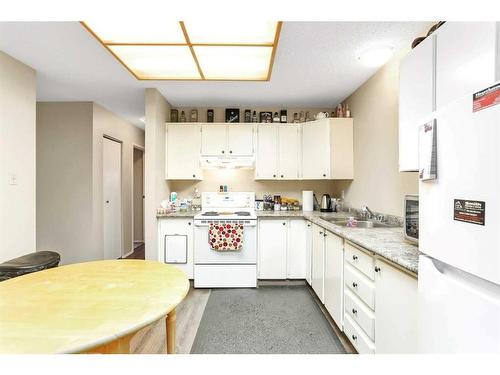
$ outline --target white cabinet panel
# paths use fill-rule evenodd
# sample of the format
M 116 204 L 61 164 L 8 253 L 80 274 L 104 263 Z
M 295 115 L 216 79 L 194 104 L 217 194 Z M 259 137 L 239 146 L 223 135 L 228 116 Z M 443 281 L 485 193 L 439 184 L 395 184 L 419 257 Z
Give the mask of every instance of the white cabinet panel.
M 345 260 L 372 280 L 374 279 L 374 258 L 370 255 L 361 250 L 350 243 L 346 241 L 345 246 Z
M 330 130 L 329 123 L 326 119 L 325 121 L 318 121 L 314 123 L 307 123 L 302 125 L 302 179 L 326 179 L 330 178 L 330 163 L 331 159 L 330 146 Z
M 290 124 L 286 125 L 278 125 L 278 142 L 279 146 L 278 157 L 278 170 L 279 168 L 278 177 L 280 179 L 289 179 L 295 180 L 299 178 L 299 161 L 300 157 L 299 132 L 299 124 Z
M 312 251 L 312 287 L 318 297 L 323 304 L 324 302 L 324 236 L 324 229 L 313 223 L 313 233 L 312 238 L 313 242 Z
M 159 259 L 165 263 L 171 264 L 185 272 L 188 278 L 192 279 L 194 275 L 194 266 L 193 255 L 194 251 L 193 244 L 194 235 L 192 219 L 178 218 L 163 218 L 159 220 Z
M 358 270 L 346 263 L 345 265 L 344 274 L 345 285 L 356 295 L 365 303 L 372 309 L 375 309 L 375 287 L 374 283 Z
M 275 125 L 268 125 L 258 125 L 257 143 L 256 166 L 256 172 L 255 179 L 275 179 L 277 176 L 277 129 Z
M 166 179 L 178 179 L 197 180 L 202 179 L 202 172 L 200 168 L 200 161 L 201 135 L 200 126 L 191 124 L 187 125 L 174 125 L 170 124 L 167 126 L 166 137 Z
M 207 124 L 202 126 L 202 145 L 201 152 L 203 156 L 225 156 L 227 152 L 227 125 L 221 125 Z
M 342 330 L 343 324 L 343 263 L 344 257 L 343 252 L 343 239 L 340 237 L 332 233 L 327 231 L 325 239 L 325 267 L 324 294 L 325 306 L 338 327 Z
M 292 279 L 302 279 L 306 278 L 306 268 L 307 264 L 306 259 L 307 254 L 306 247 L 306 221 L 303 219 L 289 219 L 288 224 L 288 243 L 287 250 L 288 248 L 287 261 L 287 278 Z
M 258 269 L 259 279 L 286 279 L 287 273 L 287 220 L 264 219 L 259 221 L 258 246 Z
M 375 263 L 376 270 L 375 279 L 376 300 L 375 313 L 376 353 L 416 353 L 417 349 L 417 279 L 402 271 L 378 259 Z
M 254 151 L 253 148 L 253 127 L 250 123 L 246 125 L 227 125 L 227 138 L 228 142 L 227 147 L 227 153 L 229 153 L 229 156 L 252 156 Z
M 418 129 L 425 121 L 423 120 L 435 110 L 435 84 L 434 80 L 435 56 L 435 35 L 431 35 L 410 52 L 402 61 L 400 65 L 400 74 L 399 119 L 399 171 L 418 171 Z
M 368 335 L 372 341 L 375 339 L 375 317 L 374 312 L 370 309 L 357 297 L 351 292 L 347 289 L 345 289 L 344 299 L 345 307 L 345 311 L 364 331 Z
M 309 285 L 313 284 L 312 283 L 312 277 L 311 273 L 312 267 L 312 245 L 313 225 L 311 222 L 307 221 L 306 228 L 306 279 Z
M 496 22 L 447 22 L 436 32 L 437 38 L 436 73 L 436 104 L 438 109 L 466 94 L 472 97 L 472 93 L 491 86 L 495 80 L 496 36 Z
M 360 355 L 361 354 L 375 354 L 375 345 L 365 333 L 358 324 L 351 319 L 347 314 L 345 318 L 345 323 L 344 327 L 346 335 L 349 339 Z

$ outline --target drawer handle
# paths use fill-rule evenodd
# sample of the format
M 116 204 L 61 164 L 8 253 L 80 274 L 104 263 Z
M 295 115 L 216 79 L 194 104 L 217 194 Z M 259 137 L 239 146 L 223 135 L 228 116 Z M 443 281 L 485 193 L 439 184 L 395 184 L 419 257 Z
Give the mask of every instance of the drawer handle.
M 283 222 L 282 225 L 285 226 L 286 224 L 286 222 Z
M 318 233 L 321 235 L 324 233 L 321 231 Z
M 353 260 L 357 260 L 359 258 L 355 255 L 353 255 L 352 258 Z
M 358 285 L 356 282 L 353 282 L 352 285 L 355 289 Z
M 352 337 L 353 340 L 357 340 L 357 336 L 353 334 Z
M 376 271 L 377 273 L 381 270 L 379 266 L 378 268 L 376 265 L 375 269 L 375 273 Z
M 357 310 L 353 308 L 352 311 L 353 314 L 357 314 Z

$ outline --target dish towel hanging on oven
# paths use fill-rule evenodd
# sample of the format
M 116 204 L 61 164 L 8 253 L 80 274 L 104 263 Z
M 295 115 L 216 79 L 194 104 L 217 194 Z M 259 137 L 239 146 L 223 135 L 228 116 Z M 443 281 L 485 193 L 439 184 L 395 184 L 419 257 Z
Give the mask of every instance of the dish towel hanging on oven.
M 237 251 L 242 249 L 243 243 L 243 234 L 244 232 L 243 225 L 235 223 L 233 224 L 226 223 L 222 224 L 218 224 L 210 223 L 208 239 L 211 249 L 217 251 Z

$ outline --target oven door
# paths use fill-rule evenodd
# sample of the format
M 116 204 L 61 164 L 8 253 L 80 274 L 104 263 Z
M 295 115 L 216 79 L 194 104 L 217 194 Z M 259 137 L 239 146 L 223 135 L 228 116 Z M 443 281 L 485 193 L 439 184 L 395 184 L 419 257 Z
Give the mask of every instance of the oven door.
M 256 264 L 257 254 L 257 239 L 256 220 L 244 220 L 243 246 L 241 250 L 237 251 L 225 251 L 223 252 L 212 250 L 209 241 L 209 236 L 208 232 L 209 228 L 210 220 L 195 220 L 194 241 L 194 254 L 195 264 Z M 213 221 L 223 223 L 221 222 L 233 223 L 237 221 Z

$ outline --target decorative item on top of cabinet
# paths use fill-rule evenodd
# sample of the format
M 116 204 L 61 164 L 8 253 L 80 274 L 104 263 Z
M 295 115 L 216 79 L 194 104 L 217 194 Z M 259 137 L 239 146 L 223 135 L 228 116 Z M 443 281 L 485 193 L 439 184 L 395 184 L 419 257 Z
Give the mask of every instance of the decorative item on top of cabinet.
M 190 113 L 190 121 L 193 122 L 198 122 L 198 110 L 196 109 L 192 109 Z
M 181 111 L 180 118 L 179 117 L 179 122 L 186 122 L 186 118 L 185 113 L 184 111 Z
M 244 122 L 246 123 L 250 123 L 252 118 L 251 111 L 250 109 L 246 109 L 244 112 Z
M 287 111 L 286 109 L 282 109 L 280 112 L 280 122 L 283 123 L 287 123 Z
M 280 121 L 280 115 L 279 117 L 278 112 L 274 112 L 273 119 L 273 123 L 279 123 Z
M 299 115 L 296 111 L 293 116 L 293 123 L 299 123 Z
M 257 115 L 255 110 L 254 109 L 252 116 L 252 123 L 258 123 L 258 120 Z
M 207 112 L 207 122 L 209 123 L 213 123 L 214 121 L 214 110 L 212 109 L 208 109 Z
M 176 109 L 172 109 L 171 111 L 170 118 L 170 122 L 175 123 L 179 121 L 179 117 L 178 110 Z
M 239 123 L 240 121 L 240 110 L 236 108 L 227 108 L 225 114 L 225 119 L 226 123 Z

